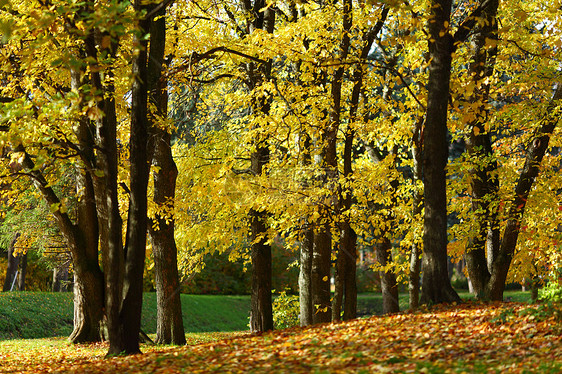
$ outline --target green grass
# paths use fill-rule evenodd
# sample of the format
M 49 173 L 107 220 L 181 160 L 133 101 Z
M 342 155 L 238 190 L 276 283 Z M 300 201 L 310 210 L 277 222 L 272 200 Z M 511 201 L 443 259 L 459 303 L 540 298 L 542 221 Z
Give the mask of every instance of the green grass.
M 73 310 L 72 293 L 26 292 L 7 292 L 0 294 L 0 340 L 40 338 L 63 336 L 67 336 L 72 332 Z M 243 331 L 248 329 L 248 318 L 250 306 L 250 296 L 196 295 L 181 295 L 184 326 L 186 333 Z M 142 328 L 148 334 L 154 334 L 156 330 L 156 293 L 145 293 L 142 317 Z M 358 301 L 358 316 L 368 316 L 382 313 L 382 299 L 381 294 L 359 294 Z M 530 302 L 530 292 L 505 291 L 505 300 L 511 301 Z M 408 309 L 408 294 L 400 294 L 399 304 L 402 311 Z M 461 298 L 468 299 L 473 297 L 466 291 L 459 291 Z
M 73 306 L 72 293 L 28 292 L 6 292 L 0 294 L 0 340 L 17 339 L 41 338 L 71 335 L 73 323 Z M 181 295 L 184 326 L 186 333 L 247 330 L 250 305 L 250 296 L 185 295 Z M 154 334 L 156 330 L 156 293 L 144 293 L 141 327 L 148 334 Z
M 72 331 L 73 315 L 72 293 L 15 292 L 4 292 L 0 294 L 0 339 L 32 338 L 69 335 Z

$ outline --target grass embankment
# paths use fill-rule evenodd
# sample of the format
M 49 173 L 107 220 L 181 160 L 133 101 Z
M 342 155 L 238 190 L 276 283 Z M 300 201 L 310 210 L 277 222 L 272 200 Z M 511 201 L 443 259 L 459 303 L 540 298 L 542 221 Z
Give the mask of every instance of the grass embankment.
M 71 293 L 27 292 L 11 292 L 9 293 L 0 293 L 0 340 L 13 339 L 24 339 L 67 336 L 71 334 L 73 319 L 73 302 Z M 244 331 L 248 329 L 248 319 L 250 304 L 249 296 L 201 295 L 181 295 L 184 326 L 186 333 Z M 148 334 L 154 334 L 156 330 L 156 293 L 145 293 L 143 298 L 142 329 Z M 358 298 L 358 314 L 362 317 L 382 314 L 382 296 L 378 294 L 360 294 Z M 506 300 L 528 302 L 530 297 L 528 292 L 520 292 L 508 291 L 505 295 Z M 400 294 L 400 310 L 408 310 L 408 294 Z M 471 295 L 467 292 L 460 292 L 462 299 L 470 299 Z
M 70 346 L 61 339 L 24 340 L 0 342 L 0 371 L 12 372 L 135 373 L 206 373 L 210 372 L 297 373 L 376 373 L 387 372 L 400 373 L 413 372 L 438 373 L 562 373 L 562 327 L 559 312 L 541 306 L 518 303 L 486 303 L 468 302 L 460 305 L 450 305 L 387 316 L 359 319 L 343 323 L 326 324 L 305 328 L 294 328 L 258 335 L 239 332 L 224 333 L 220 336 L 210 336 L 211 342 L 190 341 L 190 345 L 182 347 L 143 346 L 143 355 L 105 359 L 107 344 Z
M 71 334 L 73 322 L 73 302 L 71 293 L 18 292 L 0 293 L 0 340 L 11 339 L 22 339 L 67 336 Z M 184 326 L 186 332 L 240 331 L 248 329 L 249 296 L 197 295 L 181 295 Z M 143 299 L 142 328 L 146 333 L 151 334 L 156 332 L 156 295 L 152 293 L 145 293 Z

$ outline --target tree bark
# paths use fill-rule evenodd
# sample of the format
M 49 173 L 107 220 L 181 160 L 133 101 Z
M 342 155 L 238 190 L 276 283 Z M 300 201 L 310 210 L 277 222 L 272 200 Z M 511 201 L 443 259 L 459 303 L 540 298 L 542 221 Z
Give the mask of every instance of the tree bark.
M 251 228 L 250 237 L 251 243 L 252 281 L 250 327 L 252 332 L 263 332 L 273 329 L 272 294 L 272 265 L 271 248 L 267 241 L 266 211 L 252 208 L 247 215 Z M 274 32 L 275 12 L 269 7 L 265 7 L 266 3 L 262 0 L 257 0 L 252 3 L 248 1 L 241 2 L 242 8 L 246 12 L 247 34 L 251 34 L 256 30 L 260 29 L 270 34 Z M 253 175 L 260 176 L 264 171 L 264 167 L 269 161 L 269 148 L 267 142 L 267 138 L 259 134 L 253 141 L 255 149 L 250 156 L 251 162 L 250 169 Z M 272 66 L 272 60 L 257 64 L 250 62 L 247 66 L 249 87 L 256 94 L 256 89 L 266 80 L 270 79 Z M 271 99 L 265 92 L 255 97 L 252 112 L 257 115 L 269 115 Z
M 383 313 L 386 314 L 399 312 L 399 296 L 396 275 L 391 271 L 380 271 L 382 296 L 383 300 Z M 392 260 L 391 248 L 392 248 L 390 239 L 384 237 L 375 245 L 375 249 L 377 260 L 382 267 L 387 266 Z
M 422 181 L 423 175 L 422 166 L 423 162 L 422 155 L 422 141 L 421 136 L 422 132 L 423 120 L 420 120 L 414 132 L 412 148 L 413 168 L 413 179 L 414 191 L 412 213 L 413 220 L 420 216 L 423 210 L 423 195 L 416 186 L 418 181 Z M 411 247 L 409 273 L 409 282 L 408 286 L 409 294 L 409 308 L 414 309 L 418 308 L 419 304 L 420 274 L 422 249 L 417 240 L 418 236 L 414 233 L 414 238 Z
M 331 258 L 332 243 L 330 226 L 327 222 L 319 225 L 318 231 L 314 235 L 313 253 L 311 275 L 312 305 L 313 303 L 313 324 L 331 322 L 331 299 L 330 280 Z
M 514 192 L 514 197 L 510 205 L 498 255 L 492 264 L 492 271 L 490 279 L 487 286 L 487 293 L 491 300 L 502 300 L 508 273 L 515 250 L 522 220 L 531 189 L 538 175 L 541 162 L 547 150 L 550 137 L 559 121 L 555 108 L 559 106 L 559 104 L 562 99 L 562 84 L 557 84 L 552 100 L 548 106 L 544 117 L 541 123 L 527 147 L 525 161 Z
M 482 26 L 477 26 L 473 38 L 473 61 L 468 68 L 472 77 L 472 83 L 475 87 L 473 95 L 469 99 L 474 107 L 475 120 L 468 124 L 471 133 L 466 137 L 466 148 L 474 165 L 471 171 L 471 199 L 472 207 L 478 229 L 474 237 L 470 238 L 465 257 L 470 278 L 475 296 L 480 299 L 488 299 L 487 286 L 491 276 L 491 265 L 496 257 L 499 249 L 499 223 L 497 218 L 498 210 L 493 203 L 497 198 L 499 187 L 499 180 L 494 174 L 498 167 L 492 147 L 491 137 L 485 126 L 488 114 L 489 96 L 490 85 L 484 80 L 492 76 L 498 47 L 487 47 L 487 40 L 497 39 L 497 23 L 496 18 L 499 1 L 491 1 L 491 6 L 485 10 L 482 15 L 484 19 Z
M 6 272 L 6 275 L 3 287 L 3 292 L 7 292 L 12 290 L 12 286 L 16 278 L 19 266 L 20 256 L 14 256 L 15 246 L 16 242 L 20 235 L 20 233 L 16 233 L 13 238 L 8 248 L 8 264 Z
M 425 203 L 422 269 L 423 273 L 421 303 L 436 303 L 460 301 L 460 298 L 451 286 L 447 269 L 447 220 L 446 173 L 445 169 L 448 157 L 447 130 L 447 113 L 450 88 L 450 74 L 453 49 L 453 38 L 447 28 L 450 23 L 451 7 L 451 0 L 433 0 L 431 8 L 431 14 L 429 24 L 429 49 L 430 57 L 426 119 L 424 134 L 424 199 Z
M 345 244 L 346 252 L 345 272 L 344 289 L 343 312 L 343 320 L 349 320 L 357 318 L 357 253 L 357 236 L 354 230 L 350 227 L 344 227 L 343 234 L 343 240 Z
M 300 260 L 299 283 L 299 294 L 300 316 L 300 326 L 308 326 L 313 324 L 313 317 L 314 311 L 312 297 L 312 279 L 311 281 L 314 234 L 313 229 L 307 225 L 302 234 L 303 236 L 300 247 Z
M 140 353 L 139 338 L 141 321 L 143 276 L 146 250 L 147 218 L 147 193 L 149 173 L 148 147 L 148 118 L 147 53 L 148 41 L 145 37 L 149 31 L 150 19 L 140 19 L 138 30 L 133 39 L 133 44 L 139 49 L 132 63 L 132 74 L 133 78 L 131 106 L 130 145 L 130 193 L 126 240 L 124 258 L 124 272 L 123 276 L 117 273 L 121 270 L 117 262 L 107 270 L 112 273 L 112 280 L 122 278 L 123 284 L 121 306 L 108 318 L 116 318 L 109 323 L 114 329 L 110 333 L 110 344 L 108 355 Z M 110 256 L 118 257 L 122 251 L 117 245 L 113 247 L 110 240 Z M 135 1 L 135 9 L 140 12 L 143 8 L 139 0 Z M 116 335 L 111 339 L 112 332 Z M 112 281 L 107 286 L 113 286 Z
M 266 215 L 262 212 L 252 210 L 250 213 L 250 222 L 253 242 L 251 249 L 252 273 L 251 310 L 250 327 L 252 332 L 264 332 L 273 329 L 272 298 L 272 268 L 271 246 L 266 243 L 267 239 L 263 234 L 268 230 L 265 223 Z
M 27 254 L 28 253 L 20 254 L 21 258 L 19 262 L 19 271 L 17 277 L 17 290 L 20 291 L 25 291 L 25 283 L 27 268 Z
M 67 265 L 53 268 L 53 279 L 51 288 L 52 292 L 68 292 L 68 278 L 69 274 Z
M 153 201 L 164 213 L 157 212 L 149 230 L 153 252 L 155 268 L 155 277 L 157 300 L 157 332 L 156 343 L 182 345 L 186 343 L 183 322 L 179 278 L 177 264 L 177 249 L 174 236 L 175 229 L 174 206 L 176 182 L 178 171 L 172 155 L 171 142 L 171 134 L 151 121 L 150 133 L 153 140 L 151 142 L 152 164 L 159 169 L 154 174 L 154 194 Z M 157 109 L 157 115 L 166 118 L 168 111 L 167 82 L 162 75 L 165 64 L 164 58 L 166 35 L 165 7 L 157 15 L 151 26 L 150 54 L 148 64 L 148 83 L 150 95 L 150 99 Z

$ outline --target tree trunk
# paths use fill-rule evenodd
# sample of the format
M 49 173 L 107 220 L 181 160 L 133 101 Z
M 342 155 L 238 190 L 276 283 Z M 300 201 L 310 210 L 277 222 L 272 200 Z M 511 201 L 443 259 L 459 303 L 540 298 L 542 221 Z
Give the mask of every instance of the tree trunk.
M 21 233 L 16 233 L 10 244 L 8 248 L 8 263 L 5 280 L 3 287 L 3 292 L 11 291 L 18 271 L 19 265 L 20 256 L 14 256 L 15 245 Z
M 422 181 L 423 173 L 422 167 L 423 163 L 422 156 L 422 141 L 421 137 L 422 132 L 423 120 L 420 120 L 414 132 L 412 149 L 413 165 L 413 184 L 415 189 L 413 199 L 412 218 L 414 222 L 423 210 L 423 195 L 416 186 L 418 181 Z M 409 273 L 409 282 L 408 286 L 409 294 L 409 309 L 417 309 L 419 305 L 420 273 L 422 251 L 418 240 L 418 236 L 415 232 L 411 247 Z
M 149 32 L 150 20 L 140 19 L 138 33 L 133 38 L 133 44 L 138 46 L 139 50 L 132 63 L 132 76 L 135 78 L 132 85 L 130 140 L 130 194 L 124 259 L 124 275 L 119 274 L 121 269 L 117 262 L 108 269 L 112 273 L 112 278 L 107 287 L 115 286 L 114 281 L 119 278 L 123 278 L 123 284 L 121 305 L 113 313 L 108 316 L 113 331 L 110 330 L 110 344 L 108 355 L 140 353 L 139 340 L 142 307 L 143 281 L 146 247 L 147 221 L 147 193 L 149 173 L 148 146 L 148 120 L 147 53 L 148 41 L 143 37 Z M 123 250 L 117 246 L 121 241 L 114 242 L 110 240 L 110 256 L 118 257 Z M 135 8 L 137 12 L 141 10 L 140 1 L 135 1 Z
M 300 316 L 300 326 L 308 326 L 313 324 L 313 316 L 314 312 L 312 296 L 312 281 L 311 277 L 312 271 L 313 243 L 314 245 L 314 232 L 312 228 L 307 226 L 303 231 L 303 236 L 300 248 L 300 260 L 299 283 L 299 294 Z
M 251 250 L 252 270 L 251 312 L 250 327 L 252 332 L 265 332 L 273 329 L 272 298 L 272 275 L 271 270 L 272 258 L 270 245 L 266 244 L 267 238 L 263 236 L 267 229 L 264 221 L 267 216 L 262 212 L 258 212 L 253 209 L 250 213 L 250 222 L 252 234 L 252 246 Z
M 343 241 L 344 240 L 340 239 L 339 248 L 336 254 L 336 263 L 334 271 L 334 295 L 332 300 L 331 321 L 340 321 L 342 316 L 342 309 L 344 293 L 344 287 L 346 275 L 346 264 L 347 260 L 344 250 L 345 252 Z
M 78 204 L 77 209 L 76 238 L 78 250 L 73 251 L 71 246 L 71 255 L 74 272 L 74 329 L 69 338 L 72 343 L 96 342 L 107 338 L 106 327 L 104 291 L 104 276 L 99 265 L 99 234 L 100 234 L 94 184 L 91 174 L 95 164 L 93 131 L 94 133 L 94 125 L 86 118 L 81 118 L 76 127 L 76 135 L 83 163 L 77 165 L 76 192 Z M 82 75 L 79 71 L 71 70 L 71 85 L 73 90 L 79 94 L 82 84 Z
M 347 224 L 344 228 L 343 234 L 346 251 L 345 273 L 346 275 L 344 283 L 343 320 L 349 320 L 357 318 L 357 279 L 356 275 L 357 271 L 357 236 L 354 230 Z
M 465 256 L 468 270 L 475 296 L 480 299 L 488 299 L 487 286 L 491 276 L 491 266 L 497 256 L 499 248 L 499 224 L 497 216 L 498 210 L 492 203 L 497 200 L 499 181 L 495 175 L 498 167 L 492 147 L 491 137 L 485 126 L 488 115 L 488 106 L 490 85 L 486 81 L 493 73 L 497 51 L 497 47 L 487 47 L 487 41 L 497 39 L 497 23 L 496 18 L 499 1 L 492 1 L 491 8 L 487 8 L 482 15 L 485 21 L 481 26 L 477 26 L 473 38 L 473 61 L 469 67 L 472 82 L 475 86 L 474 93 L 469 99 L 473 106 L 475 120 L 468 124 L 470 132 L 466 139 L 466 148 L 473 164 L 471 172 L 471 202 L 478 229 L 474 237 L 470 238 Z
M 65 265 L 53 268 L 53 275 L 52 286 L 51 288 L 52 292 L 68 292 L 68 275 L 69 277 L 68 267 Z
M 172 155 L 171 142 L 171 136 L 169 132 L 161 128 L 152 121 L 150 131 L 153 140 L 151 143 L 152 163 L 159 169 L 154 174 L 154 203 L 164 211 L 163 215 L 158 212 L 149 228 L 154 258 L 157 301 L 157 332 L 156 343 L 161 344 L 171 344 L 182 345 L 186 343 L 183 322 L 179 278 L 177 264 L 177 249 L 174 236 L 175 229 L 174 206 L 176 182 L 178 171 Z M 165 118 L 168 112 L 167 81 L 161 76 L 165 63 L 164 59 L 166 31 L 165 7 L 157 15 L 151 26 L 150 54 L 148 64 L 148 83 L 151 101 L 157 109 L 157 115 Z
M 154 224 L 149 226 L 154 259 L 157 300 L 157 335 L 156 342 L 160 344 L 172 344 L 181 345 L 186 344 L 181 305 L 179 278 L 177 264 L 177 249 L 174 237 L 175 226 L 173 217 L 156 215 Z M 152 163 L 160 168 L 154 177 L 154 202 L 164 208 L 173 210 L 173 203 L 175 196 L 175 183 L 177 176 L 177 169 L 171 154 L 170 135 L 162 132 L 156 138 L 155 152 Z
M 247 215 L 251 228 L 250 239 L 252 243 L 251 248 L 252 274 L 251 308 L 250 327 L 252 332 L 263 332 L 273 329 L 272 294 L 272 277 L 271 273 L 272 265 L 271 248 L 267 241 L 266 211 L 252 208 Z M 267 116 L 270 110 L 271 100 L 268 93 L 256 90 L 263 82 L 271 78 L 272 60 L 257 63 L 251 62 L 247 65 L 249 88 L 256 96 L 253 100 L 252 110 L 254 115 Z M 270 34 L 274 32 L 275 12 L 262 0 L 253 2 L 249 1 L 240 2 L 244 11 L 251 16 L 246 19 L 248 28 L 246 33 L 250 34 L 260 29 Z M 262 175 L 264 166 L 268 163 L 270 155 L 267 136 L 258 135 L 252 140 L 255 148 L 250 157 L 251 161 L 250 169 L 253 175 L 258 176 Z
M 313 309 L 313 324 L 331 322 L 331 299 L 330 280 L 331 258 L 332 243 L 330 225 L 326 223 L 319 225 L 318 232 L 315 233 L 314 238 L 312 261 L 311 278 L 312 301 Z
M 25 283 L 27 267 L 27 254 L 28 253 L 20 254 L 21 258 L 19 262 L 19 271 L 17 277 L 17 290 L 20 291 L 25 291 Z
M 430 60 L 428 86 L 428 95 L 424 136 L 424 199 L 425 203 L 422 269 L 423 273 L 421 303 L 436 303 L 460 301 L 460 298 L 451 286 L 447 269 L 447 220 L 446 173 L 445 169 L 448 157 L 447 130 L 447 115 L 451 65 L 453 49 L 453 38 L 447 29 L 450 23 L 451 5 L 451 0 L 436 0 L 432 2 L 429 26 L 429 46 Z
M 399 300 L 398 287 L 395 274 L 391 271 L 380 271 L 382 296 L 383 300 L 383 313 L 386 314 L 399 312 Z M 392 260 L 391 248 L 392 250 L 391 241 L 384 236 L 375 246 L 377 260 L 382 267 L 387 266 Z
M 555 109 L 562 98 L 562 85 L 558 84 L 555 90 L 553 97 L 546 110 L 546 112 L 541 124 L 537 129 L 533 137 L 527 147 L 525 161 L 514 192 L 514 197 L 509 208 L 507 216 L 507 221 L 504 230 L 498 255 L 493 262 L 491 277 L 487 286 L 487 293 L 491 300 L 502 300 L 506 281 L 510 265 L 516 248 L 518 236 L 520 231 L 520 226 L 531 189 L 538 175 L 541 162 L 546 152 L 551 135 L 559 120 Z

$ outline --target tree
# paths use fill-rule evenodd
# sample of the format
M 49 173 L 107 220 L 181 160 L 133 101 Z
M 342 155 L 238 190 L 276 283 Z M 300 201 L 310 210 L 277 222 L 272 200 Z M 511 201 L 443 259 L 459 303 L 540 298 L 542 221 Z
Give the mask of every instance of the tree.
M 182 345 L 186 343 L 182 317 L 181 302 L 179 289 L 180 285 L 177 264 L 177 249 L 174 236 L 175 230 L 174 205 L 176 184 L 178 171 L 172 155 L 171 135 L 169 130 L 162 128 L 158 122 L 158 118 L 166 118 L 168 112 L 167 81 L 162 73 L 166 67 L 166 63 L 164 59 L 166 39 L 166 9 L 162 8 L 156 15 L 150 29 L 150 46 L 148 62 L 148 88 L 150 95 L 150 102 L 156 109 L 149 118 L 150 122 L 150 135 L 153 139 L 150 143 L 152 150 L 152 164 L 158 169 L 154 174 L 154 187 L 153 202 L 157 205 L 157 210 L 149 226 L 149 230 L 154 257 L 157 299 L 158 318 L 156 343 Z
M 70 338 L 75 342 L 97 340 L 102 336 L 105 318 L 110 342 L 109 354 L 139 352 L 138 340 L 142 297 L 142 280 L 146 242 L 148 162 L 147 153 L 147 41 L 148 28 L 154 15 L 137 3 L 134 12 L 129 12 L 128 3 L 109 3 L 87 2 L 54 9 L 43 4 L 40 15 L 46 22 L 35 24 L 26 15 L 28 11 L 23 3 L 17 12 L 8 12 L 12 20 L 22 22 L 22 29 L 50 35 L 49 27 L 60 28 L 65 40 L 35 38 L 14 48 L 15 56 L 2 62 L 16 68 L 14 86 L 23 95 L 5 100 L 4 110 L 16 110 L 17 114 L 6 117 L 6 138 L 11 146 L 12 157 L 17 154 L 22 173 L 30 177 L 50 207 L 71 252 L 76 276 L 75 301 L 75 330 Z M 118 90 L 129 90 L 114 79 L 127 67 L 132 67 L 133 83 L 131 87 L 129 185 L 129 210 L 125 245 L 122 241 L 122 222 L 119 197 L 118 117 L 122 114 L 117 104 Z M 82 195 L 75 223 L 71 218 L 64 201 L 55 193 L 45 172 L 55 168 L 57 160 L 78 159 L 77 192 Z M 118 53 L 122 37 L 129 29 L 135 30 L 131 63 L 123 61 Z M 31 126 L 41 126 L 42 132 L 21 136 L 14 121 L 29 114 Z M 46 56 L 45 61 L 28 60 L 27 49 L 40 51 Z M 50 64 L 56 72 L 52 77 L 60 80 L 44 79 L 44 63 Z M 102 25 L 93 20 L 98 11 L 105 12 L 107 24 Z M 47 112 L 56 114 L 65 119 L 56 126 Z M 102 252 L 103 274 L 98 263 L 98 242 Z M 66 115 L 52 109 L 59 104 L 68 109 Z M 6 87 L 5 94 L 14 95 L 13 87 Z M 9 41 L 18 46 L 17 37 L 13 35 Z M 55 58 L 51 47 L 59 53 Z
M 15 249 L 15 245 L 20 234 L 16 233 L 13 238 L 8 248 L 8 267 L 7 265 L 6 275 L 3 287 L 3 292 L 12 291 L 15 283 L 17 279 L 22 255 L 18 255 Z M 15 289 L 21 290 L 19 287 Z

